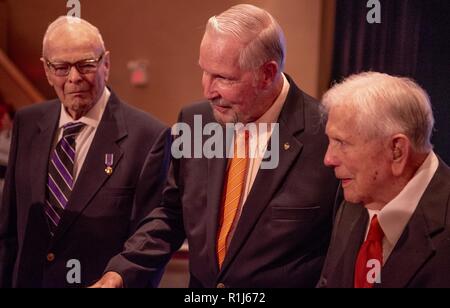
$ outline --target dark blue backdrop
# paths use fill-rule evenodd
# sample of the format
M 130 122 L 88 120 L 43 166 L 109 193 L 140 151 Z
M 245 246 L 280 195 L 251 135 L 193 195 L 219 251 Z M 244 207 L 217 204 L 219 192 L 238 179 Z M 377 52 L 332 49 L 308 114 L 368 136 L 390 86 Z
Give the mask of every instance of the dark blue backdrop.
M 370 10 L 367 6 L 368 0 L 337 0 L 337 11 L 334 61 L 332 79 L 338 81 L 352 74 L 370 70 L 388 73 L 394 75 L 409 77 L 416 80 L 429 93 L 433 106 L 436 123 L 433 139 L 435 151 L 450 165 L 450 37 L 450 0 L 379 0 L 381 7 L 381 24 L 369 24 L 366 17 Z

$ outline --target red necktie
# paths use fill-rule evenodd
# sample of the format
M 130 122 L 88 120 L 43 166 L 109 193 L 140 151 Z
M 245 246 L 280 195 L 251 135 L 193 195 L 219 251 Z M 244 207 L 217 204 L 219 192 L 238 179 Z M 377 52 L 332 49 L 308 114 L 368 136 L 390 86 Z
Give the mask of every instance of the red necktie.
M 376 275 L 380 275 L 381 267 L 383 263 L 383 249 L 382 242 L 384 235 L 383 231 L 380 226 L 378 221 L 378 217 L 375 215 L 372 219 L 367 238 L 361 247 L 357 258 L 355 267 L 354 288 L 373 288 L 375 278 L 380 276 L 373 276 Z

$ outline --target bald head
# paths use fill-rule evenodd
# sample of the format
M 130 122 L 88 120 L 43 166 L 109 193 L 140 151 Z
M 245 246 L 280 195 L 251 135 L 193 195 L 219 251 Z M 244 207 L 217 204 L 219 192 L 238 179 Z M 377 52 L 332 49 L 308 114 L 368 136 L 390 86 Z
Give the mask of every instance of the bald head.
M 92 50 L 100 52 L 100 53 L 105 51 L 105 47 L 104 42 L 99 30 L 95 26 L 84 20 L 76 17 L 66 16 L 61 16 L 49 25 L 45 34 L 43 41 L 43 57 L 47 59 L 50 48 L 55 45 L 60 45 L 62 42 L 68 49 L 72 48 L 72 43 L 77 42 L 77 43 L 89 46 Z
M 53 87 L 58 97 L 64 106 L 67 112 L 76 120 L 87 114 L 92 107 L 97 103 L 104 92 L 109 75 L 110 63 L 110 59 L 109 52 L 105 50 L 104 42 L 99 31 L 96 27 L 84 20 L 73 17 L 64 16 L 59 18 L 49 26 L 43 40 L 43 57 L 41 58 L 49 84 Z M 88 66 L 89 69 L 79 69 Z M 55 72 L 59 69 L 59 73 Z

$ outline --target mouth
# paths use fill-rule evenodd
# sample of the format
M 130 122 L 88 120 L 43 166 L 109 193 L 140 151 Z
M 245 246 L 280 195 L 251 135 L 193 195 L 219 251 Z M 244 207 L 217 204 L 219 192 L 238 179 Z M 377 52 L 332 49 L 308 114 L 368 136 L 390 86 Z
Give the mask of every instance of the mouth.
M 344 188 L 350 185 L 352 181 L 352 179 L 348 178 L 343 178 L 341 179 L 342 185 L 343 189 Z
M 71 91 L 66 94 L 70 95 L 74 95 L 74 96 L 78 95 L 82 95 L 88 92 L 86 91 L 81 90 L 79 91 Z
M 221 105 L 220 103 L 212 102 L 211 103 L 211 104 L 214 110 L 215 110 L 221 113 L 227 113 L 231 108 L 231 106 Z

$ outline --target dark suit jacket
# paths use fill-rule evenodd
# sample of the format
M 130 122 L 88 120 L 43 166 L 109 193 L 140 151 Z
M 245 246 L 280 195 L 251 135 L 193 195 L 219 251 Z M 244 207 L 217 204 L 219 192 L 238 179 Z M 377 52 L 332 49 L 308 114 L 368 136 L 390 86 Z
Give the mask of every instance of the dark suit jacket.
M 125 251 L 110 262 L 108 269 L 120 273 L 128 287 L 142 287 L 148 284 L 149 277 L 169 259 L 171 254 L 179 248 L 186 236 L 189 244 L 191 287 L 215 287 L 220 283 L 228 287 L 314 287 L 318 280 L 331 233 L 332 212 L 337 183 L 331 170 L 324 167 L 322 162 L 327 146 L 327 142 L 320 119 L 318 102 L 300 91 L 291 79 L 291 88 L 280 117 L 280 160 L 278 168 L 271 170 L 260 170 L 245 205 L 222 268 L 219 270 L 215 251 L 219 211 L 228 159 L 186 159 L 174 160 L 169 173 L 169 179 L 163 195 L 163 206 L 154 211 L 140 230 L 127 242 Z M 203 115 L 203 125 L 215 122 L 210 105 L 206 102 L 186 108 L 181 112 L 179 120 L 193 127 L 194 115 Z M 284 147 L 285 143 L 291 144 L 289 150 Z
M 12 147 L 9 164 L 3 202 L 0 212 L 0 287 L 70 287 L 65 278 L 70 268 L 66 268 L 66 263 L 73 258 L 81 262 L 81 277 L 82 283 L 74 286 L 87 286 L 100 277 L 109 259 L 122 250 L 123 244 L 135 230 L 138 222 L 160 201 L 160 192 L 165 182 L 165 174 L 163 168 L 164 145 L 167 129 L 157 120 L 121 102 L 116 96 L 112 94 L 98 128 L 55 236 L 51 240 L 43 208 L 46 197 L 47 168 L 50 152 L 59 120 L 61 104 L 59 100 L 50 101 L 32 106 L 18 112 L 15 118 Z M 109 176 L 105 173 L 105 157 L 107 153 L 114 153 L 113 175 Z M 54 254 L 55 258 L 52 262 L 47 260 L 50 253 Z M 133 206 L 134 199 L 138 200 Z
M 389 258 L 382 269 L 381 276 L 381 283 L 375 287 L 394 288 L 406 288 L 450 287 L 450 170 L 441 160 L 439 167 L 436 173 L 420 201 L 416 210 Z M 344 202 L 340 209 L 336 219 L 332 240 L 318 287 L 343 288 L 352 288 L 354 284 L 354 267 L 359 249 L 363 242 L 369 217 L 366 209 L 361 205 L 350 204 Z

